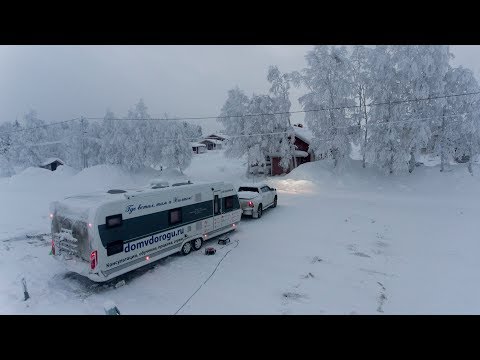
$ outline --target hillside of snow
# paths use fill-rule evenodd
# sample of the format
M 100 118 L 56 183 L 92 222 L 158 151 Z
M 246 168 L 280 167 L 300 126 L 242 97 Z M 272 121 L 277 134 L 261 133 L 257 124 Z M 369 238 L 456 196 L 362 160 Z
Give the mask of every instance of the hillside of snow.
M 195 155 L 190 167 L 182 174 L 168 168 L 163 172 L 151 170 L 131 174 L 112 166 L 96 166 L 79 172 L 67 167 L 52 172 L 44 169 L 30 168 L 10 178 L 0 178 L 0 198 L 4 199 L 0 213 L 0 314 L 102 314 L 105 301 L 115 302 L 122 314 L 174 314 L 212 273 L 223 256 L 230 251 L 211 278 L 181 310 L 180 314 L 480 314 L 479 263 L 477 259 L 480 245 L 477 239 L 479 228 L 477 217 L 480 212 L 480 176 L 471 176 L 464 165 L 450 166 L 449 171 L 442 174 L 437 166 L 421 166 L 411 175 L 386 176 L 373 169 L 361 169 L 361 161 L 352 160 L 342 170 L 334 170 L 327 160 L 304 164 L 287 175 L 267 178 L 267 182 L 279 191 L 278 208 L 266 210 L 261 219 L 242 219 L 228 246 L 218 245 L 215 240 L 205 243 L 218 249 L 214 256 L 205 256 L 201 250 L 185 257 L 174 255 L 123 276 L 111 284 L 98 284 L 66 271 L 50 255 L 49 230 L 48 207 L 50 201 L 77 193 L 147 185 L 151 179 L 206 181 L 231 181 L 236 185 L 246 180 L 244 159 L 226 159 L 221 150 Z M 26 280 L 30 299 L 23 302 L 22 277 Z M 480 167 L 475 164 L 474 173 L 480 174 Z

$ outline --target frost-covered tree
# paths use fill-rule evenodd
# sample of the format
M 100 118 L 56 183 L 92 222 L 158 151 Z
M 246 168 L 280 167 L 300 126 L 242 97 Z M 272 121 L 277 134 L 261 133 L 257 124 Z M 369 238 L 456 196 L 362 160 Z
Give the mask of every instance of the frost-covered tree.
M 14 131 L 14 126 L 13 124 L 9 122 L 5 122 L 5 123 L 0 124 L 0 154 L 4 155 L 10 153 L 10 152 L 12 148 L 12 135 L 13 135 L 12 131 Z
M 123 150 L 125 137 L 127 136 L 128 132 L 126 121 L 111 120 L 113 119 L 117 119 L 117 116 L 108 108 L 101 124 L 101 134 L 100 157 L 102 163 L 113 165 L 123 165 L 124 159 L 124 154 Z
M 429 134 L 428 144 L 435 144 L 434 136 L 442 134 L 442 126 L 439 126 L 445 113 L 447 104 L 447 100 L 439 97 L 447 93 L 446 84 L 447 86 L 447 76 L 451 69 L 449 63 L 453 56 L 450 52 L 449 46 L 435 45 L 430 46 L 422 46 L 419 56 L 422 60 L 422 81 L 428 89 L 428 97 L 436 99 L 427 102 L 423 102 L 423 111 L 418 108 L 422 102 L 416 103 L 417 107 L 417 113 L 433 119 L 429 123 L 430 128 L 428 132 Z M 415 150 L 421 146 L 420 142 L 417 142 Z M 426 95 L 427 91 L 423 91 L 422 95 Z M 421 129 L 416 131 L 422 135 Z M 443 172 L 443 167 L 444 161 L 441 165 Z
M 424 100 L 431 98 L 435 98 L 445 93 L 445 81 L 451 56 L 448 46 L 412 46 L 378 46 L 368 51 L 366 91 L 368 97 L 371 101 L 371 109 L 368 113 L 369 123 L 367 129 L 369 133 L 364 135 L 364 153 L 370 162 L 389 173 L 407 171 L 411 172 L 415 169 L 416 159 L 421 149 L 432 143 L 433 136 L 432 132 L 438 132 L 438 122 L 434 119 L 439 119 L 444 111 L 445 100 L 440 99 Z
M 163 135 L 164 135 L 162 151 L 162 156 L 163 162 L 167 167 L 178 168 L 181 173 L 189 166 L 193 155 L 184 123 L 177 121 L 167 121 L 163 124 L 165 129 Z
M 237 87 L 229 91 L 227 99 L 222 108 L 218 121 L 222 123 L 229 138 L 226 144 L 226 156 L 239 157 L 246 155 L 248 164 L 247 173 L 251 173 L 251 165 L 265 166 L 266 157 L 270 155 L 280 157 L 280 167 L 286 170 L 289 166 L 295 150 L 293 143 L 294 139 L 289 113 L 291 105 L 289 98 L 290 80 L 288 74 L 282 74 L 276 66 L 271 66 L 268 71 L 267 80 L 272 84 L 268 94 L 253 94 L 251 99 Z
M 248 114 L 257 116 L 249 116 L 246 121 L 244 129 L 245 133 L 250 135 L 242 138 L 244 145 L 247 150 L 250 165 L 256 164 L 260 167 L 265 166 L 266 156 L 275 156 L 280 158 L 279 164 L 284 170 L 288 169 L 292 158 L 294 154 L 293 134 L 293 130 L 290 124 L 288 114 L 279 114 L 289 110 L 290 104 L 285 102 L 283 95 L 275 96 L 254 94 L 250 100 L 248 107 Z
M 350 155 L 352 138 L 351 129 L 353 118 L 346 108 L 355 105 L 353 98 L 355 89 L 352 85 L 352 67 L 345 47 L 316 46 L 313 50 L 308 52 L 306 56 L 307 66 L 302 72 L 293 74 L 296 84 L 302 83 L 308 88 L 308 93 L 300 97 L 299 101 L 306 112 L 305 121 L 312 131 L 314 137 L 312 146 L 318 153 L 326 153 L 333 158 L 335 167 Z M 315 111 L 319 109 L 329 109 L 322 111 Z
M 398 58 L 395 47 L 389 46 L 377 46 L 370 59 L 372 69 L 371 80 L 367 89 L 372 98 L 372 103 L 382 105 L 376 105 L 371 108 L 371 114 L 369 130 L 369 137 L 366 150 L 366 156 L 367 160 L 386 172 L 391 174 L 398 171 L 402 171 L 406 170 L 408 166 L 407 162 L 410 151 L 403 138 L 404 134 L 402 123 L 400 122 L 407 112 L 407 106 L 403 103 L 395 103 L 403 98 L 401 78 L 396 62 Z
M 466 95 L 464 96 L 454 96 L 447 98 L 446 111 L 446 115 L 442 122 L 439 141 L 437 142 L 440 153 L 445 161 L 454 158 L 460 159 L 463 157 L 468 157 L 468 170 L 473 175 L 472 163 L 474 159 L 480 152 L 480 100 L 478 95 Z M 461 67 L 451 69 L 447 76 L 446 87 L 447 94 L 461 94 L 474 92 L 478 92 L 480 89 L 479 85 L 472 71 Z
M 109 109 L 101 122 L 89 121 L 83 117 L 79 120 L 51 126 L 46 130 L 47 124 L 38 119 L 36 112 L 32 111 L 25 116 L 24 126 L 17 122 L 13 124 L 2 124 L 0 134 L 0 152 L 1 174 L 12 174 L 13 165 L 30 166 L 36 166 L 46 157 L 58 157 L 66 161 L 68 165 L 79 169 L 100 164 L 107 164 L 118 165 L 128 170 L 134 170 L 155 165 L 164 165 L 177 167 L 182 171 L 190 164 L 191 156 L 190 140 L 202 136 L 201 126 L 177 121 L 149 121 L 148 109 L 141 98 L 124 118 L 120 119 Z M 22 131 L 6 135 L 13 129 Z
M 195 136 L 201 136 L 201 127 L 186 123 L 181 123 L 175 120 L 165 120 L 172 118 L 166 114 L 164 120 L 151 120 L 147 107 L 141 99 L 128 113 L 123 119 L 118 119 L 112 111 L 108 110 L 101 124 L 100 137 L 100 161 L 110 164 L 119 165 L 128 170 L 133 171 L 146 167 L 162 165 L 179 168 L 182 172 L 190 163 L 191 158 L 190 137 Z M 172 137 L 178 141 L 171 141 Z
M 94 166 L 103 163 L 100 152 L 102 141 L 101 135 L 102 131 L 101 123 L 91 121 L 86 127 L 85 136 L 85 147 L 84 151 L 86 158 L 86 166 Z
M 277 127 L 276 115 L 268 115 L 274 112 L 275 106 L 274 100 L 269 95 L 253 95 L 248 106 L 247 114 L 263 114 L 265 115 L 251 116 L 247 117 L 244 128 L 245 134 L 250 135 L 241 138 L 247 151 L 248 157 L 248 166 L 257 165 L 259 169 L 266 166 L 266 157 L 270 154 L 278 150 L 280 140 L 283 134 L 271 134 L 274 132 L 282 132 L 284 129 Z
M 99 141 L 99 161 L 105 162 L 106 164 L 119 165 L 128 170 L 136 170 L 146 166 L 150 166 L 153 162 L 151 148 L 152 140 L 157 134 L 153 131 L 154 127 L 148 119 L 150 119 L 147 106 L 141 98 L 138 103 L 128 111 L 127 115 L 121 120 L 110 110 L 108 109 L 100 126 L 100 136 L 97 140 L 93 135 L 93 140 Z M 92 135 L 95 133 L 92 129 Z
M 400 78 L 402 97 L 406 99 L 419 100 L 408 103 L 406 110 L 406 121 L 402 124 L 403 132 L 403 141 L 409 154 L 408 171 L 412 172 L 415 168 L 416 158 L 422 148 L 426 147 L 432 137 L 432 123 L 442 112 L 445 100 L 437 97 L 445 93 L 445 77 L 448 71 L 450 55 L 448 46 L 425 46 L 396 46 L 394 53 L 394 59 Z M 434 98 L 428 102 L 420 99 Z
M 140 99 L 133 109 L 129 110 L 126 118 L 131 120 L 126 120 L 124 126 L 128 129 L 126 134 L 124 150 L 124 159 L 123 166 L 129 170 L 133 170 L 148 166 L 153 162 L 151 155 L 150 147 L 153 136 L 153 128 L 150 121 L 144 119 L 151 119 L 147 108 L 142 99 Z
M 0 124 L 0 177 L 6 176 L 10 176 L 14 175 L 14 166 L 16 162 L 16 158 L 14 152 L 14 135 L 13 131 L 17 130 L 21 127 L 18 122 L 14 123 L 7 122 Z
M 368 137 L 368 124 L 370 108 L 366 103 L 371 100 L 371 94 L 367 91 L 371 88 L 370 84 L 372 77 L 372 69 L 370 61 L 373 51 L 372 49 L 362 45 L 355 45 L 350 56 L 352 74 L 352 78 L 354 93 L 354 97 L 358 106 L 354 114 L 358 128 L 363 130 L 355 140 L 359 142 L 362 155 L 362 165 L 364 169 L 366 166 L 366 153 Z
M 86 167 L 87 163 L 86 155 L 86 142 L 85 140 L 88 123 L 84 118 L 82 121 L 79 120 L 69 123 L 67 128 L 63 137 L 66 145 L 65 150 L 64 159 L 68 165 L 78 169 L 82 169 Z
M 189 141 L 197 141 L 201 139 L 203 137 L 202 128 L 200 125 L 191 124 L 186 122 L 183 122 L 183 124 L 186 136 L 191 140 Z
M 440 171 L 444 171 L 445 165 L 454 158 L 458 158 L 458 153 L 466 154 L 471 152 L 475 153 L 475 143 L 474 139 L 477 137 L 476 114 L 478 103 L 478 95 L 469 95 L 465 96 L 453 96 L 443 100 L 441 116 L 438 117 L 433 124 L 434 145 L 433 149 L 435 154 L 440 156 L 441 162 Z M 478 84 L 471 71 L 462 67 L 450 68 L 445 77 L 445 93 L 449 95 L 467 93 L 477 91 Z M 465 146 L 470 143 L 473 146 Z M 471 162 L 468 169 L 471 170 Z M 466 111 L 471 114 L 465 114 Z
M 23 131 L 15 133 L 14 137 L 14 147 L 15 155 L 19 164 L 23 166 L 38 166 L 43 161 L 46 156 L 44 148 L 39 146 L 38 145 L 47 141 L 47 131 L 44 121 L 38 118 L 38 113 L 34 110 L 30 110 L 23 118 Z
M 280 159 L 279 165 L 286 171 L 289 167 L 291 159 L 295 159 L 294 133 L 290 119 L 290 114 L 291 104 L 289 94 L 291 78 L 289 74 L 282 74 L 276 66 L 271 66 L 268 72 L 267 79 L 271 84 L 270 93 L 273 99 L 272 113 L 278 113 L 273 117 L 274 123 L 265 130 L 273 132 L 283 132 L 283 134 L 272 135 L 269 139 L 272 144 L 270 147 L 271 153 L 277 153 Z
M 246 94 L 236 86 L 235 88 L 228 91 L 227 98 L 221 110 L 220 116 L 217 120 L 223 125 L 225 134 L 229 135 L 229 138 L 226 144 L 226 149 L 225 153 L 227 156 L 236 158 L 244 155 L 248 150 L 248 144 L 245 140 L 247 134 L 245 130 L 245 126 L 248 120 L 243 115 L 247 114 L 250 100 Z
M 59 158 L 66 161 L 65 154 L 68 144 L 65 143 L 65 131 L 69 128 L 68 123 L 62 123 L 64 124 L 49 125 L 47 129 L 47 138 L 45 143 L 39 144 L 45 152 L 45 156 L 48 157 Z
M 247 173 L 250 173 L 251 165 L 265 166 L 266 156 L 273 154 L 281 158 L 280 164 L 284 169 L 288 168 L 294 149 L 292 142 L 293 137 L 288 114 L 281 114 L 289 111 L 290 105 L 288 94 L 289 85 L 286 77 L 280 73 L 275 66 L 269 69 L 268 79 L 272 85 L 269 95 L 261 95 L 253 94 L 251 98 L 247 97 L 238 87 L 229 91 L 228 96 L 218 119 L 225 127 L 225 132 L 229 137 L 226 150 L 227 156 L 238 157 L 247 155 L 248 161 Z

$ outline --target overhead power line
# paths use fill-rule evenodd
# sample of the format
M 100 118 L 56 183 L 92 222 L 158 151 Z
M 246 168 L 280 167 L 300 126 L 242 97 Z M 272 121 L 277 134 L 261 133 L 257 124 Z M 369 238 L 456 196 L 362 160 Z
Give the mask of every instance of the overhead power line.
M 470 113 L 460 113 L 462 114 L 447 115 L 443 116 L 441 115 L 422 118 L 385 122 L 372 122 L 368 124 L 369 128 L 381 125 L 385 125 L 399 123 L 413 122 L 426 120 L 428 119 L 446 117 L 444 118 L 461 117 L 466 115 Z M 229 139 L 239 138 L 243 137 L 264 136 L 269 136 L 287 134 L 289 134 L 293 131 L 280 131 L 278 132 L 272 132 L 256 133 L 235 135 L 223 134 Z M 198 140 L 200 137 L 177 137 L 173 138 L 167 137 L 157 137 L 157 139 L 172 141 L 185 140 L 193 142 Z M 27 146 L 35 146 L 55 144 L 59 143 L 63 143 L 63 141 L 53 141 L 55 142 L 50 142 L 38 144 L 24 144 Z M 351 126 L 346 126 L 330 127 L 333 129 L 342 129 L 349 128 L 353 129 L 359 126 L 357 125 L 349 125 Z M 451 122 L 460 122 L 466 119 L 452 120 Z M 327 139 L 318 139 L 317 137 L 316 141 L 331 141 Z
M 286 111 L 267 113 L 247 114 L 223 116 L 210 116 L 188 117 L 162 118 L 142 118 L 138 119 L 134 118 L 118 118 L 106 119 L 116 121 L 125 120 L 129 121 L 150 120 L 157 121 L 161 120 L 165 121 L 186 120 L 198 120 L 223 119 L 249 117 L 276 115 L 296 114 L 313 112 L 350 109 L 364 108 L 364 105 L 350 105 L 348 106 L 341 106 L 306 110 Z M 466 93 L 445 95 L 437 96 L 422 98 L 388 101 L 376 103 L 372 103 L 365 105 L 367 107 L 389 105 L 395 105 L 407 103 L 425 101 L 442 99 L 461 96 L 476 95 L 480 94 L 480 90 Z M 92 120 L 102 120 L 105 118 L 95 117 L 85 119 Z
M 282 115 L 314 112 L 338 110 L 346 109 L 363 108 L 365 105 L 352 105 L 348 106 L 344 106 L 324 108 L 304 110 L 277 112 L 266 113 L 248 114 L 221 116 L 190 117 L 160 118 L 115 118 L 107 119 L 105 120 L 124 121 L 171 121 L 194 120 L 222 119 L 233 118 L 253 117 L 275 115 Z M 366 107 L 382 106 L 387 105 L 396 105 L 404 103 L 408 103 L 433 100 L 445 98 L 474 95 L 480 94 L 480 91 L 472 92 L 428 97 L 424 98 L 408 99 L 366 104 Z M 91 120 L 102 120 L 106 118 L 95 117 L 85 118 Z
M 381 125 L 385 125 L 399 123 L 414 122 L 421 121 L 434 118 L 439 118 L 446 117 L 444 118 L 461 117 L 471 113 L 469 113 L 463 113 L 459 114 L 449 115 L 442 116 L 442 115 L 420 118 L 405 120 L 394 121 L 386 122 L 372 122 L 368 124 L 369 128 Z M 243 137 L 264 136 L 269 136 L 285 134 L 289 134 L 293 131 L 280 131 L 278 132 L 272 132 L 256 133 L 235 135 L 223 134 L 229 139 L 239 138 Z M 177 137 L 173 138 L 167 137 L 157 137 L 157 139 L 172 141 L 185 140 L 193 142 L 198 140 L 200 137 Z M 53 144 L 64 143 L 64 141 L 56 141 L 52 142 L 48 142 L 39 144 L 25 144 L 25 146 L 33 146 L 48 145 Z M 349 125 L 351 126 L 347 126 L 329 127 L 334 129 L 355 128 L 359 125 Z M 317 137 L 316 141 L 331 141 L 328 139 L 318 139 Z M 452 120 L 451 122 L 460 122 L 466 119 Z
M 82 119 L 80 118 L 73 118 L 75 119 L 71 119 L 58 122 L 51 123 L 47 123 L 43 125 L 14 130 L 0 133 L 1 134 L 7 134 L 20 132 L 27 131 L 44 128 L 46 127 L 58 125 L 71 122 Z
M 440 96 L 435 96 L 424 98 L 397 100 L 386 102 L 372 103 L 364 105 L 358 105 L 344 106 L 294 111 L 278 112 L 266 113 L 248 114 L 225 116 L 186 117 L 166 118 L 115 118 L 107 119 L 103 117 L 82 117 L 87 120 L 101 120 L 124 121 L 175 121 L 198 120 L 234 118 L 255 117 L 264 116 L 281 115 L 327 111 L 358 108 L 389 105 L 396 105 L 404 103 L 408 103 L 433 100 L 439 99 L 472 95 L 476 95 L 480 94 L 480 91 L 479 91 L 465 93 L 444 95 Z M 0 133 L 3 135 L 13 133 L 33 130 L 58 125 L 75 121 L 82 119 L 81 117 L 52 123 L 47 123 L 43 125 L 39 126 L 20 129 Z M 415 120 L 407 120 L 404 122 L 413 121 Z M 441 115 L 433 117 L 442 117 Z M 386 123 L 393 123 L 394 121 Z

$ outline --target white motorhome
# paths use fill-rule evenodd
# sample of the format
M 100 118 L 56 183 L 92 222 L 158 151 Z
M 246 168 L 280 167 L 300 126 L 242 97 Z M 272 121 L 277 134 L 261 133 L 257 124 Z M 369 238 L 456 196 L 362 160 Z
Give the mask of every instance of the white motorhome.
M 96 282 L 103 282 L 157 260 L 177 252 L 187 255 L 192 250 L 200 249 L 204 240 L 235 230 L 242 214 L 236 190 L 232 184 L 222 182 L 198 184 L 186 182 L 169 185 L 165 183 L 153 183 L 149 188 L 128 190 L 113 190 L 69 197 L 51 204 L 52 253 L 56 259 L 62 260 L 68 269 L 85 276 Z

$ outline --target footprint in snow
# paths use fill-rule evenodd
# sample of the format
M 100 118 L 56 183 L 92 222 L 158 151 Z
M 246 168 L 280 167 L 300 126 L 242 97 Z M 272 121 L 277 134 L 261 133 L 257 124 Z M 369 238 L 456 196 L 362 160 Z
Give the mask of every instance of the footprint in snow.
M 358 252 L 354 252 L 353 255 L 361 257 L 365 257 L 369 258 L 372 257 L 364 253 L 360 252 L 356 251 Z
M 284 300 L 292 300 L 296 301 L 307 298 L 308 297 L 304 294 L 299 293 L 295 292 L 284 292 L 282 295 L 282 296 Z
M 356 251 L 357 249 L 357 245 L 355 244 L 349 244 L 348 246 L 347 244 L 347 249 L 351 251 Z
M 302 275 L 302 278 L 305 279 L 313 278 L 315 277 L 310 271 L 308 274 L 304 275 Z
M 377 283 L 380 287 L 381 285 L 382 290 L 385 291 L 386 289 L 382 283 L 377 281 Z
M 375 242 L 375 244 L 376 246 L 384 248 L 389 246 L 389 244 L 383 241 L 378 240 L 378 241 Z
M 377 282 L 377 283 L 381 288 L 382 289 L 379 296 L 378 301 L 378 303 L 377 312 L 382 313 L 384 313 L 383 307 L 384 303 L 387 299 L 385 292 L 386 292 L 386 288 L 384 286 L 381 282 Z

